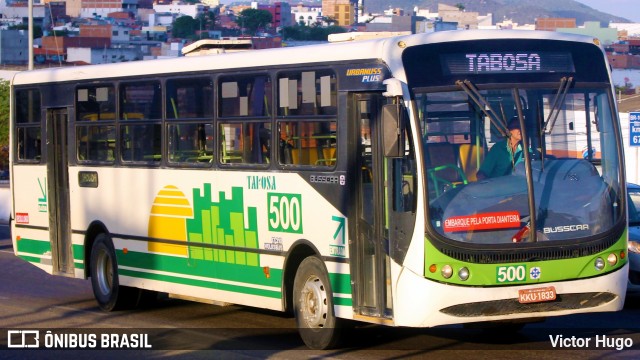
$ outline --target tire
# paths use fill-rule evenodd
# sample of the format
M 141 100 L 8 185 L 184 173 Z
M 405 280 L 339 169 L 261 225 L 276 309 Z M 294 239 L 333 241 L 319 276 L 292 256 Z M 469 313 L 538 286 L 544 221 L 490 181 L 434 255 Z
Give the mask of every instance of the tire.
M 141 296 L 141 290 L 135 288 L 120 286 L 117 271 L 117 260 L 115 255 L 115 251 L 111 238 L 106 234 L 102 233 L 97 236 L 91 251 L 90 262 L 90 270 L 92 286 L 95 298 L 100 308 L 105 311 L 114 311 L 137 306 Z
M 335 317 L 332 290 L 324 264 L 318 257 L 312 256 L 303 260 L 296 273 L 294 281 L 293 308 L 299 333 L 305 344 L 312 349 L 330 349 L 337 345 L 341 333 L 342 321 Z

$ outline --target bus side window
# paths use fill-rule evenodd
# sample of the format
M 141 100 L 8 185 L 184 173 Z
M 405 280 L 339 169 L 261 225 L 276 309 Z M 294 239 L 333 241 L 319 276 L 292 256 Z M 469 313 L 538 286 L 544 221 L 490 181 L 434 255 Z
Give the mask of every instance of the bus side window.
M 16 153 L 17 155 L 16 160 L 21 161 L 32 161 L 41 159 L 41 99 L 39 90 L 31 89 L 29 90 L 19 90 L 15 92 L 15 121 L 17 129 Z
M 336 131 L 337 125 L 335 121 L 308 121 L 293 121 L 279 122 L 278 125 L 281 140 L 280 147 L 280 163 L 284 165 L 288 164 L 326 167 L 333 167 L 336 163 L 337 159 L 336 138 Z
M 245 121 L 247 122 L 220 123 L 219 130 L 219 160 L 220 164 L 268 164 L 270 160 L 270 148 L 269 141 L 271 130 L 271 124 L 267 122 Z
M 218 112 L 220 117 L 263 117 L 270 116 L 271 112 L 271 96 L 272 92 L 271 81 L 269 75 L 258 74 L 254 75 L 248 75 L 223 77 L 219 80 L 218 99 Z
M 330 70 L 317 70 L 315 71 L 306 71 L 302 72 L 298 71 L 288 72 L 280 74 L 278 80 L 278 116 L 311 115 L 311 116 L 324 115 L 336 115 L 337 111 L 337 99 L 336 76 L 334 72 Z
M 123 83 L 120 87 L 120 127 L 122 160 L 126 162 L 135 162 L 152 163 L 158 166 L 162 158 L 161 153 L 161 121 L 162 117 L 161 108 L 161 89 L 159 80 L 142 82 Z
M 166 81 L 165 114 L 167 125 L 168 162 L 172 164 L 197 163 L 201 165 L 212 163 L 213 158 L 213 126 L 212 122 L 213 112 L 213 80 L 207 76 L 198 78 L 190 78 L 170 79 Z

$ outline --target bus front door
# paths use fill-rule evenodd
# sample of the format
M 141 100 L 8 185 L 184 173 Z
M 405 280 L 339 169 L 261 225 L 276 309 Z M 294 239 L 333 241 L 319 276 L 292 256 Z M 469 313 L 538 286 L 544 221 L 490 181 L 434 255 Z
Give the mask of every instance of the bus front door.
M 353 256 L 355 277 L 354 288 L 354 298 L 356 313 L 356 318 L 361 317 L 366 320 L 375 322 L 374 318 L 384 321 L 392 316 L 388 247 L 388 228 L 386 212 L 385 180 L 386 168 L 382 142 L 381 108 L 386 100 L 380 94 L 355 94 L 354 101 L 355 110 L 351 113 L 357 118 L 350 124 L 355 124 L 356 140 L 356 163 L 354 168 L 356 181 L 354 212 L 351 224 L 356 224 L 355 243 Z
M 73 276 L 74 271 L 70 225 L 69 185 L 68 166 L 68 112 L 66 108 L 47 109 L 46 123 L 47 129 L 47 142 L 46 146 L 47 166 L 47 185 L 50 238 L 52 253 L 53 274 Z

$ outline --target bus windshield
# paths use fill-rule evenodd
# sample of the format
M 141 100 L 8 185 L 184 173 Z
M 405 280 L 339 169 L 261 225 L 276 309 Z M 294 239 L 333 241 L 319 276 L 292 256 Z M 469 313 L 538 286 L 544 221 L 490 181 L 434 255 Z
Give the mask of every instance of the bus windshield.
M 591 239 L 610 230 L 622 215 L 620 173 L 614 112 L 608 87 L 591 85 L 582 87 L 566 76 L 556 83 L 514 84 L 483 86 L 467 81 L 457 83 L 458 87 L 413 89 L 425 157 L 430 223 L 434 230 L 450 240 L 482 244 L 494 244 Z

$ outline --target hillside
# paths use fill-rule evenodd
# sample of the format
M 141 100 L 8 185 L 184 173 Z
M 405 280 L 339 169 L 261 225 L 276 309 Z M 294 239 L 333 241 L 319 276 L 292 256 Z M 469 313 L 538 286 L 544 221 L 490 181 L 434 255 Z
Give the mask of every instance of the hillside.
M 474 11 L 482 15 L 492 12 L 494 23 L 506 19 L 510 19 L 520 24 L 534 24 L 536 18 L 554 17 L 561 18 L 576 18 L 576 24 L 581 25 L 586 21 L 599 21 L 604 25 L 610 22 L 630 22 L 629 20 L 616 16 L 601 12 L 574 0 L 538 0 L 534 1 L 512 0 L 392 0 L 365 0 L 365 12 L 380 12 L 391 7 L 403 8 L 408 13 L 416 6 L 421 9 L 429 9 L 433 12 L 437 12 L 437 3 L 452 5 L 460 4 L 464 5 L 466 11 Z

